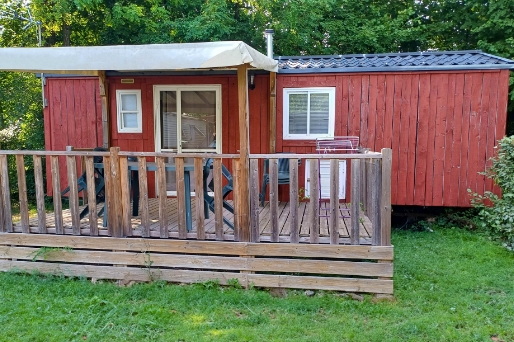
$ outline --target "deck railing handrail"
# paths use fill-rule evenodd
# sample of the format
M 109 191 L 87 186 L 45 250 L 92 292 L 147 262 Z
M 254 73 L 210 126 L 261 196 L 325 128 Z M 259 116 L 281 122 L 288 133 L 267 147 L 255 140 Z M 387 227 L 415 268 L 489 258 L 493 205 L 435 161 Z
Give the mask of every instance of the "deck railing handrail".
M 372 245 L 390 245 L 390 199 L 391 149 L 384 149 L 380 152 L 370 152 L 350 154 L 302 154 L 292 153 L 270 154 L 250 154 L 250 193 L 250 208 L 242 208 L 238 202 L 240 173 L 239 154 L 146 152 L 119 151 L 119 148 L 112 148 L 109 152 L 79 150 L 57 151 L 23 150 L 0 150 L 0 181 L 4 190 L 0 192 L 0 200 L 2 207 L 0 211 L 0 232 L 13 232 L 11 204 L 8 171 L 8 155 L 16 156 L 21 224 L 21 231 L 25 233 L 35 232 L 47 233 L 44 209 L 44 189 L 42 159 L 47 155 L 49 188 L 53 190 L 55 214 L 55 233 L 60 234 L 71 233 L 62 223 L 61 191 L 63 186 L 70 185 L 70 210 L 72 221 L 71 234 L 82 235 L 79 216 L 79 194 L 77 190 L 77 177 L 87 170 L 87 197 L 90 210 L 88 235 L 99 235 L 97 223 L 94 164 L 93 157 L 100 156 L 104 158 L 107 201 L 105 205 L 108 210 L 108 234 L 117 237 L 132 235 L 130 209 L 130 188 L 126 173 L 128 157 L 137 157 L 139 171 L 138 175 L 140 192 L 147 195 L 141 197 L 141 224 L 143 237 L 155 237 L 156 232 L 150 230 L 148 202 L 148 172 L 154 172 L 157 185 L 155 192 L 159 199 L 159 229 L 157 237 L 165 238 L 172 237 L 183 239 L 193 238 L 202 239 L 214 237 L 204 232 L 203 176 L 205 157 L 214 159 L 212 170 L 214 179 L 214 193 L 221 193 L 223 160 L 232 160 L 227 166 L 232 169 L 233 180 L 234 226 L 233 240 L 239 241 L 240 229 L 248 229 L 251 242 L 283 242 L 285 237 L 277 231 L 278 184 L 277 159 L 289 159 L 291 184 L 290 183 L 291 235 L 286 239 L 293 243 L 306 242 L 313 243 L 360 244 L 359 227 L 356 220 L 352 226 L 349 239 L 340 237 L 337 228 L 337 218 L 333 212 L 338 210 L 339 197 L 331 193 L 331 222 L 336 228 L 331 231 L 329 238 L 320 239 L 319 228 L 314 219 L 309 237 L 300 237 L 297 208 L 299 183 L 298 178 L 298 160 L 331 160 L 330 175 L 332 184 L 338 183 L 338 160 L 344 159 L 351 160 L 349 164 L 351 176 L 347 179 L 351 185 L 351 197 L 359 202 L 362 209 L 360 214 L 357 206 L 353 206 L 353 214 L 356 219 L 365 214 L 373 226 Z M 168 232 L 165 210 L 167 193 L 165 185 L 166 158 L 174 158 L 176 166 L 177 178 L 178 232 Z M 184 184 L 184 158 L 194 158 L 195 193 L 197 233 L 186 232 L 184 211 L 185 199 L 183 194 L 187 188 Z M 270 236 L 263 236 L 260 228 L 258 195 L 262 176 L 262 159 L 270 159 L 269 181 L 270 187 Z M 38 226 L 36 230 L 29 224 L 24 156 L 33 156 L 36 184 L 36 196 L 38 207 Z M 215 239 L 222 240 L 227 238 L 223 226 L 223 199 L 215 195 Z M 318 185 L 315 181 L 310 207 L 316 215 Z M 250 227 L 238 227 L 240 215 L 250 215 Z M 147 170 L 147 158 L 155 158 L 154 171 Z M 311 174 L 319 172 L 317 162 L 310 162 Z M 66 175 L 66 184 L 61 184 L 60 174 Z M 66 158 L 65 169 L 62 158 Z

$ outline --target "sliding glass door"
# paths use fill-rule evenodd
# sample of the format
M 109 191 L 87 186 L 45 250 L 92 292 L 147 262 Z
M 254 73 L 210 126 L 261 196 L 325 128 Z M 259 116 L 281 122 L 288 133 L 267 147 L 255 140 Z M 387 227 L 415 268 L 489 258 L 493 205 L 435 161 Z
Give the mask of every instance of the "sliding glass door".
M 221 85 L 210 85 L 192 86 L 188 85 L 174 86 L 154 86 L 154 95 L 156 152 L 210 152 L 221 153 Z M 176 192 L 175 172 L 167 172 L 166 178 L 168 194 L 172 195 Z M 191 173 L 191 187 L 194 191 L 194 177 Z M 184 163 L 193 163 L 193 158 L 187 158 Z M 173 163 L 171 159 L 166 162 Z

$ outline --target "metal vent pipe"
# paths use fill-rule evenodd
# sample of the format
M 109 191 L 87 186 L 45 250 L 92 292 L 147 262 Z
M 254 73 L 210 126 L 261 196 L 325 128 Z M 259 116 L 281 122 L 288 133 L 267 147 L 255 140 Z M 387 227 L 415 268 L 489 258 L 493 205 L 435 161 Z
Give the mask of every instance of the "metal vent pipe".
M 273 58 L 273 38 L 274 30 L 272 29 L 266 29 L 265 32 L 266 39 L 267 45 L 267 55 L 269 58 Z

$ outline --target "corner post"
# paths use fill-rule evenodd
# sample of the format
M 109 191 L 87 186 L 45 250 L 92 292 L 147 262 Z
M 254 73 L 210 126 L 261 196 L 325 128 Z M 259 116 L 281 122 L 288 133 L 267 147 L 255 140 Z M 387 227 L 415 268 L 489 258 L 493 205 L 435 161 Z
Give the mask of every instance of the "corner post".
M 248 242 L 250 239 L 250 224 L 249 220 L 250 212 L 249 189 L 249 117 L 248 94 L 247 72 L 248 68 L 247 64 L 237 66 L 238 88 L 238 102 L 239 122 L 240 144 L 240 178 L 236 188 L 237 203 L 239 207 L 237 211 L 240 233 L 239 237 L 241 242 Z
M 380 246 L 391 246 L 391 183 L 392 161 L 392 150 L 388 148 L 385 148 L 381 150 L 382 155 L 381 164 L 382 177 L 381 182 L 380 218 L 381 220 L 381 237 Z
M 98 71 L 100 95 L 101 99 L 102 111 L 102 130 L 103 148 L 109 148 L 110 134 L 109 106 L 108 87 L 106 78 L 105 71 Z
M 272 154 L 276 153 L 276 81 L 277 77 L 276 76 L 276 72 L 270 72 L 270 88 L 269 111 L 269 140 L 270 138 L 269 145 L 269 153 Z

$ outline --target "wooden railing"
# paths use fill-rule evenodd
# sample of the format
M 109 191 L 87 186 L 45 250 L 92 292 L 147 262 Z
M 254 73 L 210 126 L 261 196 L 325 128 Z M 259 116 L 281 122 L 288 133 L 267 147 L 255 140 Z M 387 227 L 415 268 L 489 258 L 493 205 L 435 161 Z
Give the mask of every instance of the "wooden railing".
M 385 149 L 380 153 L 328 155 L 308 154 L 294 154 L 250 155 L 250 184 L 240 184 L 239 154 L 186 153 L 178 154 L 166 153 L 124 152 L 113 146 L 109 152 L 69 151 L 0 151 L 0 181 L 2 185 L 0 219 L 0 232 L 14 232 L 8 172 L 8 155 L 15 155 L 17 171 L 20 214 L 19 225 L 22 233 L 46 233 L 122 237 L 136 236 L 131 221 L 131 192 L 128 171 L 129 156 L 137 159 L 139 184 L 141 221 L 137 236 L 163 238 L 232 240 L 241 241 L 240 236 L 249 236 L 251 242 L 267 241 L 276 242 L 306 242 L 314 244 L 326 242 L 327 238 L 320 239 L 318 219 L 311 219 L 308 239 L 300 237 L 298 186 L 298 159 L 309 160 L 311 175 L 318 174 L 318 159 L 331 159 L 330 232 L 329 243 L 360 245 L 359 229 L 360 215 L 368 216 L 373 228 L 371 240 L 372 245 L 390 246 L 390 215 L 391 149 Z M 214 194 L 222 194 L 222 163 L 231 168 L 234 183 L 232 197 L 234 209 L 234 232 L 228 235 L 224 232 L 223 211 L 223 197 L 214 195 L 214 233 L 207 234 L 204 226 L 203 169 L 205 158 L 213 158 Z M 338 171 L 340 159 L 351 160 L 351 202 L 360 204 L 350 206 L 351 228 L 348 241 L 340 238 L 338 226 Z M 278 224 L 278 181 L 277 162 L 279 158 L 289 158 L 290 168 L 289 220 L 290 230 L 288 237 L 280 236 Z M 259 190 L 263 172 L 259 168 L 259 159 L 270 158 L 269 174 L 270 182 L 269 187 L 270 235 L 263 238 L 260 224 Z M 177 229 L 170 232 L 166 198 L 165 158 L 173 158 L 176 166 L 177 214 Z M 185 158 L 194 158 L 195 210 L 193 214 L 196 230 L 189 233 L 186 226 L 184 163 Z M 107 228 L 99 230 L 95 187 L 94 156 L 102 157 L 104 166 L 107 221 Z M 148 174 L 147 159 L 155 160 L 156 196 L 158 200 L 158 230 L 151 230 L 148 190 Z M 33 157 L 35 182 L 35 194 L 37 205 L 37 224 L 29 217 L 25 165 L 25 158 Z M 52 182 L 48 182 L 53 194 L 55 228 L 47 228 L 45 208 L 45 191 L 43 161 L 45 156 Z M 89 208 L 88 229 L 80 226 L 80 199 L 77 186 L 77 177 L 85 171 L 87 183 L 87 204 Z M 312 177 L 309 207 L 315 218 L 318 213 L 319 205 L 317 177 Z M 66 185 L 70 186 L 69 204 L 70 228 L 64 226 L 61 191 Z M 250 190 L 250 208 L 244 208 L 238 200 L 245 186 Z M 239 226 L 243 215 L 250 215 L 250 227 Z M 61 171 L 65 169 L 67 184 L 61 184 Z M 83 162 L 77 163 L 77 158 L 83 158 Z
M 339 160 L 349 160 L 351 175 L 350 181 L 351 193 L 351 203 L 356 205 L 350 205 L 351 227 L 349 234 L 349 243 L 353 245 L 360 245 L 359 226 L 361 222 L 361 214 L 367 215 L 371 222 L 372 230 L 371 245 L 390 246 L 391 218 L 391 168 L 392 154 L 390 149 L 382 149 L 381 153 L 371 152 L 355 154 L 254 154 L 250 155 L 250 207 L 250 234 L 252 242 L 257 242 L 262 240 L 259 223 L 259 178 L 262 173 L 258 169 L 259 159 L 265 158 L 269 160 L 269 201 L 271 229 L 269 241 L 274 242 L 280 242 L 279 230 L 278 197 L 278 172 L 277 168 L 279 159 L 289 159 L 289 174 L 290 184 L 289 205 L 290 243 L 300 243 L 299 220 L 301 216 L 298 212 L 299 197 L 298 172 L 299 159 L 310 162 L 310 175 L 319 175 L 319 160 L 330 160 L 330 208 L 329 231 L 331 244 L 340 244 L 339 223 Z M 311 214 L 309 222 L 310 226 L 309 243 L 320 243 L 319 211 L 320 202 L 318 177 L 311 177 L 310 187 L 309 209 Z

